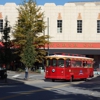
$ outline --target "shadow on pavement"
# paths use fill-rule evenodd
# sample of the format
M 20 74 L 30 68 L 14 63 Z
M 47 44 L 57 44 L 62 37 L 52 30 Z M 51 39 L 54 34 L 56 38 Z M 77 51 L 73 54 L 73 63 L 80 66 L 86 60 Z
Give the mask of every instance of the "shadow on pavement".
M 87 82 L 85 82 L 75 85 L 72 86 L 77 87 L 83 88 L 89 90 L 100 92 L 100 76 L 98 76 L 96 77 L 91 79 L 86 81 Z
M 57 79 L 53 82 L 70 82 L 70 80 L 62 80 L 58 79 L 57 81 Z M 42 79 L 46 82 L 52 82 L 52 79 Z M 80 82 L 84 80 L 76 79 L 78 80 L 73 80 L 73 82 Z
M 5 85 L 12 84 L 17 84 L 15 83 L 19 84 L 17 83 L 22 84 L 20 83 L 24 84 L 24 82 L 20 81 L 14 80 L 7 78 L 7 80 L 3 79 L 0 79 L 0 86 L 3 85 L 7 84 Z
M 65 87 L 61 88 L 52 88 L 48 90 L 49 89 L 43 88 L 39 88 L 38 85 L 40 83 L 36 83 L 36 86 L 34 82 L 34 85 L 30 85 L 24 84 L 24 82 L 22 82 L 14 80 L 8 79 L 8 84 L 12 84 L 10 86 L 6 85 L 2 86 L 0 83 L 0 90 L 3 90 L 1 91 L 0 92 L 0 100 L 100 100 L 100 95 L 98 96 L 94 96 L 82 93 L 77 92 L 73 92 L 74 91 L 76 90 L 73 90 L 72 89 L 72 93 L 69 89 L 62 89 Z M 88 85 L 91 85 L 90 87 L 87 86 L 88 84 L 85 84 L 100 79 L 100 76 L 90 81 L 86 82 L 84 82 L 82 86 L 82 84 L 76 85 L 72 85 L 75 87 L 85 87 L 87 90 L 87 88 L 89 89 L 90 88 L 97 87 L 97 84 L 92 85 L 91 84 Z M 16 83 L 21 83 L 23 84 L 14 84 Z M 0 80 L 0 82 L 2 81 L 3 83 L 3 80 Z M 99 88 L 100 86 L 100 85 L 98 86 Z M 69 88 L 68 86 L 67 88 Z M 71 89 L 71 86 L 70 87 Z

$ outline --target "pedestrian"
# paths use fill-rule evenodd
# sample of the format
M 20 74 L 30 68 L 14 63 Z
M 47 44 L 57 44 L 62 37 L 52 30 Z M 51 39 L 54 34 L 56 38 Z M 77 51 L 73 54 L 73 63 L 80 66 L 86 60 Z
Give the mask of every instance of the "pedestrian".
M 25 80 L 29 79 L 28 78 L 28 67 L 25 67 Z

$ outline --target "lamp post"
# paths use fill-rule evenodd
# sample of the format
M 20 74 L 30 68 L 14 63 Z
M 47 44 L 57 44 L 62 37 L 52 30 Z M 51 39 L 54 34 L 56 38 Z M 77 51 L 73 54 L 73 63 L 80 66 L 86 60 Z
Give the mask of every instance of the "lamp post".
M 47 19 L 47 25 L 48 23 L 47 27 L 48 25 L 47 33 L 49 36 L 49 16 Z M 48 56 L 49 54 L 49 37 L 48 39 Z

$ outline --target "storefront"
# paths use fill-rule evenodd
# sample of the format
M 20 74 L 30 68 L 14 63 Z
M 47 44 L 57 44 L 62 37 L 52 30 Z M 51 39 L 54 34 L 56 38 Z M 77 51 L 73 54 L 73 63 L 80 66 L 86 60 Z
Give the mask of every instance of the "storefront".
M 95 69 L 100 68 L 100 43 L 95 43 L 91 42 L 93 43 L 88 42 L 90 43 L 84 42 L 86 43 L 81 42 L 83 43 L 79 42 L 52 42 L 48 45 L 46 45 L 46 48 L 49 54 L 50 56 L 50 54 L 54 54 L 56 52 L 66 53 L 75 54 L 80 54 L 84 55 L 88 57 L 94 58 L 95 64 L 94 62 L 94 67 Z

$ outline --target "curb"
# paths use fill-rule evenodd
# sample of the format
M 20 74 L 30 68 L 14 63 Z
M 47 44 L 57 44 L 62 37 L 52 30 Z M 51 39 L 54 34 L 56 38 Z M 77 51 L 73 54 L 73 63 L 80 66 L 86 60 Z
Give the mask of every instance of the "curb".
M 0 83 L 0 87 L 2 85 L 8 85 L 19 84 L 24 84 L 21 82 L 5 82 L 7 83 L 3 82 L 5 83 Z
M 41 80 L 38 79 L 34 79 L 30 80 L 32 79 L 26 80 L 21 80 L 13 79 L 9 81 L 8 79 L 8 82 L 0 82 L 0 86 L 3 85 L 7 85 L 20 84 L 28 84 L 33 83 L 44 82 L 44 80 L 39 79 Z
M 2 85 L 6 85 L 19 84 L 29 84 L 41 82 L 45 82 L 44 81 L 43 79 L 31 79 L 25 80 L 21 79 L 23 80 L 13 79 L 8 79 L 8 82 L 4 82 L 4 80 L 0 80 L 1 82 L 0 83 L 0 87 Z M 87 79 L 87 83 L 88 82 L 95 79 L 96 77 L 100 76 L 100 75 L 97 75 L 92 78 Z

